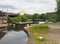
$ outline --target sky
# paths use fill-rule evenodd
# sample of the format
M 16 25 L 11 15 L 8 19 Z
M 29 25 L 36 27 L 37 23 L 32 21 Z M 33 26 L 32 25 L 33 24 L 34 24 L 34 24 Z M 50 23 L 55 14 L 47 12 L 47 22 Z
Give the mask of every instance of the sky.
M 8 10 L 8 12 L 17 13 L 18 13 L 18 12 L 23 10 L 25 12 L 30 14 L 35 13 L 43 13 L 50 12 L 54 12 L 57 6 L 56 0 L 0 0 L 0 10 L 7 12 L 7 8 Z

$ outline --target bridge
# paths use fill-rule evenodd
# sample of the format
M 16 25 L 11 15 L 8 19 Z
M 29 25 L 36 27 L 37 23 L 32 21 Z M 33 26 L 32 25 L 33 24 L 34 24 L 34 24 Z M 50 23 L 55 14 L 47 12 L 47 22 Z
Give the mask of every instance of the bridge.
M 35 23 L 31 22 L 18 22 L 20 23 L 16 23 L 12 24 L 16 26 L 14 27 L 20 28 L 24 28 L 25 26 L 29 26 Z

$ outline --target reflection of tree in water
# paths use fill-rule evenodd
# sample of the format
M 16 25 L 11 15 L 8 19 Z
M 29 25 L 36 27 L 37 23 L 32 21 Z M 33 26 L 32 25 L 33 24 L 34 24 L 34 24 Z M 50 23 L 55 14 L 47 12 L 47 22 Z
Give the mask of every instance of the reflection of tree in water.
M 24 29 L 23 28 L 19 28 L 13 27 L 7 27 L 8 32 L 9 31 L 13 31 L 11 30 L 15 31 L 19 31 Z
M 2 39 L 6 33 L 7 32 L 0 32 L 0 39 Z
M 13 30 L 16 31 L 24 30 L 25 25 L 21 25 L 17 24 L 14 26 L 8 26 L 7 29 L 9 31 Z
M 7 29 L 9 31 L 13 31 L 11 30 L 16 31 L 24 30 L 23 31 L 27 34 L 28 38 L 29 36 L 28 32 L 24 29 L 24 26 L 19 26 L 11 27 L 13 26 L 8 26 Z

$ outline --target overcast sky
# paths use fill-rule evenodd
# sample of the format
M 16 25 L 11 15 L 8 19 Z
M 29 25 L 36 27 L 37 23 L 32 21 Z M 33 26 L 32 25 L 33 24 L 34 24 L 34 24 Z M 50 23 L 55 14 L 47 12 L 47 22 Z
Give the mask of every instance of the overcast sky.
M 55 11 L 56 5 L 56 1 L 54 0 L 0 0 L 0 9 L 1 11 L 3 7 L 3 11 L 7 11 L 6 8 L 7 10 L 8 8 L 8 12 L 12 12 L 17 13 L 22 10 L 23 10 L 27 13 L 42 13 L 51 12 Z

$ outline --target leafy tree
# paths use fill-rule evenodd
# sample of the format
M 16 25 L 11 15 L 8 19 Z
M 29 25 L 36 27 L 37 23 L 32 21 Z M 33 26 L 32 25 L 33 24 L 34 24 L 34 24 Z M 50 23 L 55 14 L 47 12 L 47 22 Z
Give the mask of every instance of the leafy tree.
M 26 22 L 27 21 L 27 17 L 24 15 L 20 16 L 21 23 L 22 22 Z
M 46 13 L 45 16 L 46 20 L 53 22 L 56 22 L 57 18 L 57 16 L 56 12 L 51 12 L 53 13 Z
M 32 19 L 32 15 L 30 14 L 25 14 L 27 13 L 23 14 L 29 19 Z
M 11 18 L 12 17 L 8 17 L 8 23 L 15 23 L 19 22 L 19 18 L 18 20 L 17 17 Z
M 45 14 L 41 14 L 40 16 L 39 14 L 39 19 L 41 19 L 45 20 L 46 18 Z
M 26 12 L 24 15 L 20 15 L 16 18 L 20 19 L 18 20 L 22 22 L 31 21 L 32 20 L 32 16 L 30 14 L 26 14 Z
M 60 21 L 60 0 L 56 0 L 57 2 L 57 21 Z
M 32 19 L 39 19 L 39 15 L 41 14 L 35 13 L 32 15 Z

